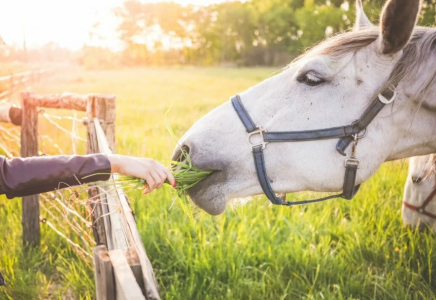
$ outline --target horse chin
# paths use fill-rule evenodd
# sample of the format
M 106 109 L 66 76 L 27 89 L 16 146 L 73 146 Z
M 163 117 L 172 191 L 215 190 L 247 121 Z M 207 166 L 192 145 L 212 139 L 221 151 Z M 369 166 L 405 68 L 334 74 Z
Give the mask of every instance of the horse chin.
M 218 179 L 224 175 L 220 172 L 217 172 L 210 175 L 202 181 L 187 191 L 189 196 L 196 205 L 206 212 L 211 215 L 217 215 L 221 214 L 225 211 L 227 204 L 227 198 L 225 184 L 217 183 L 217 179 Z

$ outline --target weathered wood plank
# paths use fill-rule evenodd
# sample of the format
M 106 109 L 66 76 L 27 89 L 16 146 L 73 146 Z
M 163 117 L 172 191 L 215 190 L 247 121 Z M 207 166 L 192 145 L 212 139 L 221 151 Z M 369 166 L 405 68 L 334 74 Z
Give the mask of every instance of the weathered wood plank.
M 121 248 L 127 258 L 127 262 L 131 269 L 138 285 L 148 300 L 156 300 L 160 299 L 151 264 L 147 256 L 141 240 L 130 204 L 121 188 L 110 188 L 113 190 L 108 193 L 107 197 L 102 197 L 101 204 L 102 202 L 103 215 L 107 214 L 104 218 L 105 222 L 106 232 L 112 232 L 115 234 L 107 234 L 108 250 Z M 88 146 L 88 153 L 94 153 L 99 152 L 109 154 L 114 152 L 115 146 L 115 96 L 111 95 L 90 95 L 87 105 L 88 125 L 88 140 L 92 142 Z M 116 179 L 116 175 L 112 178 Z
M 129 246 L 133 241 L 131 234 L 132 233 L 125 229 L 129 228 L 129 227 L 126 221 L 124 211 L 125 207 L 120 207 L 119 194 L 124 192 L 121 190 L 110 187 L 105 194 L 107 203 L 108 214 L 111 221 L 111 230 L 106 232 L 112 234 L 113 245 L 108 245 L 108 250 L 120 249 L 124 252 L 126 252 Z M 111 152 L 106 138 L 102 128 L 98 119 L 93 120 L 95 128 L 98 142 L 99 149 L 101 153 L 110 154 Z M 110 180 L 116 180 L 113 174 Z
M 92 213 L 91 218 L 92 216 L 92 228 L 95 241 L 97 245 L 107 245 L 106 232 L 104 220 L 102 207 L 100 201 L 99 193 L 101 193 L 97 187 L 93 187 L 88 190 L 88 194 L 90 198 L 91 204 L 90 203 Z
M 138 250 L 137 252 L 136 247 L 131 246 L 126 252 L 125 255 L 128 263 L 141 290 L 144 296 L 145 294 L 146 296 L 146 291 L 144 282 L 143 278 L 142 269 L 138 255 Z
M 128 200 L 121 188 L 114 190 L 118 195 L 119 202 L 121 206 L 124 217 L 127 223 L 126 225 L 129 229 L 129 231 L 133 244 L 138 252 L 138 255 L 142 270 L 142 274 L 145 286 L 146 296 L 148 300 L 159 300 L 160 298 L 157 287 L 157 284 L 154 275 L 151 263 L 148 258 L 139 233 L 133 213 Z M 94 118 L 94 122 L 99 143 L 100 152 L 108 154 L 112 153 L 109 147 L 98 121 Z M 116 180 L 117 176 L 115 173 L 112 177 Z
M 116 283 L 116 290 L 117 300 L 146 300 L 141 290 L 136 281 L 133 273 L 128 263 L 123 251 L 117 249 L 108 252 L 114 269 L 114 275 Z
M 108 214 L 107 205 L 101 205 L 106 202 L 105 198 L 100 194 L 103 192 L 100 188 L 94 187 L 89 190 L 89 195 L 92 202 L 91 206 L 92 210 L 93 228 L 94 236 L 97 244 L 103 244 L 107 246 L 105 247 L 112 248 L 113 243 L 111 235 L 107 233 L 107 229 L 110 229 L 110 222 Z M 99 153 L 98 143 L 97 136 L 95 131 L 95 127 L 92 122 L 93 116 L 95 113 L 96 108 L 94 105 L 94 103 L 92 95 L 88 97 L 87 104 L 87 150 L 87 154 Z
M 89 95 L 82 95 L 69 93 L 46 95 L 40 95 L 32 93 L 30 97 L 31 99 L 32 105 L 39 107 L 47 108 L 64 109 L 69 109 L 81 111 L 86 111 L 87 103 Z
M 135 221 L 134 228 L 131 227 L 132 232 L 138 254 L 139 259 L 142 270 L 142 274 L 144 282 L 146 295 L 146 300 L 160 300 L 160 298 L 157 286 L 158 286 L 155 278 L 153 270 L 152 265 L 147 255 L 140 236 Z M 131 223 L 129 221 L 129 226 Z
M 100 245 L 94 248 L 94 265 L 96 288 L 97 300 L 115 300 L 116 293 L 115 290 L 113 269 L 111 261 L 105 245 Z
M 30 93 L 25 92 L 21 94 L 23 117 L 21 129 L 21 156 L 23 157 L 38 156 L 38 115 L 37 108 L 30 100 Z M 22 215 L 23 237 L 23 244 L 35 247 L 40 245 L 40 234 L 39 213 L 40 215 L 39 198 L 38 194 L 22 198 Z

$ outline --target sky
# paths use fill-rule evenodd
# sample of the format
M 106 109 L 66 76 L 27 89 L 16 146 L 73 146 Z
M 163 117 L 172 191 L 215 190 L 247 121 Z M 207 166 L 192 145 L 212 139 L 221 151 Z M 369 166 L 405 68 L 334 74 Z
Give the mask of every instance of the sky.
M 0 0 L 0 35 L 7 44 L 13 46 L 22 46 L 25 37 L 27 47 L 31 48 L 41 46 L 50 42 L 54 42 L 63 47 L 73 50 L 78 50 L 86 43 L 92 42 L 97 43 L 101 46 L 110 48 L 116 50 L 120 49 L 121 45 L 117 38 L 115 30 L 119 21 L 112 13 L 112 9 L 123 4 L 123 0 Z M 172 0 L 182 4 L 188 4 L 205 5 L 218 2 L 222 2 L 225 0 Z M 95 30 L 101 38 L 91 40 L 89 32 L 98 21 L 99 25 Z M 161 0 L 148 1 L 149 2 L 157 2 Z

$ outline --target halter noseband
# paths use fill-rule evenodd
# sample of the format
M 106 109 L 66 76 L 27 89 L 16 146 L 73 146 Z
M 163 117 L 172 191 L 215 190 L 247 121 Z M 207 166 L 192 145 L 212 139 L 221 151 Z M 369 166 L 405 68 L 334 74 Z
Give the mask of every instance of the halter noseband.
M 376 96 L 369 106 L 364 112 L 361 117 L 350 125 L 321 129 L 301 131 L 291 131 L 269 132 L 264 128 L 256 126 L 245 108 L 239 95 L 232 97 L 231 100 L 233 107 L 246 129 L 247 133 L 248 142 L 252 150 L 255 165 L 259 182 L 266 196 L 273 204 L 287 206 L 299 205 L 323 201 L 335 198 L 342 198 L 350 200 L 355 196 L 361 186 L 355 184 L 356 180 L 357 170 L 360 163 L 356 156 L 356 150 L 359 139 L 363 138 L 366 134 L 366 128 L 383 108 L 384 106 L 393 102 L 396 96 L 395 87 L 391 87 Z M 293 142 L 299 142 L 330 139 L 340 138 L 335 148 L 341 155 L 346 156 L 345 151 L 352 142 L 353 148 L 351 156 L 345 159 L 345 173 L 342 193 L 317 199 L 294 202 L 285 201 L 277 197 L 271 186 L 270 181 L 267 175 L 264 156 L 264 150 L 268 143 Z M 255 135 L 258 135 L 261 141 L 257 143 L 252 143 L 250 138 Z

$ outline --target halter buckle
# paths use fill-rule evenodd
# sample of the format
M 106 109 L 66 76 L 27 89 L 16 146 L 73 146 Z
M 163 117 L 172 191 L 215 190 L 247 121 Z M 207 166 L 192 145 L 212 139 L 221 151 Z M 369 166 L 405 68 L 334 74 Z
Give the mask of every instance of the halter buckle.
M 253 148 L 261 146 L 263 150 L 265 148 L 268 143 L 269 142 L 265 142 L 264 137 L 264 132 L 268 131 L 259 125 L 254 131 L 248 133 L 247 138 L 248 144 Z M 255 143 L 251 141 L 252 136 L 258 134 L 261 140 L 260 142 Z
M 354 157 L 349 157 L 351 158 L 345 159 L 344 166 L 347 167 L 349 165 L 354 165 L 359 166 L 360 162 L 359 159 L 358 159 Z

